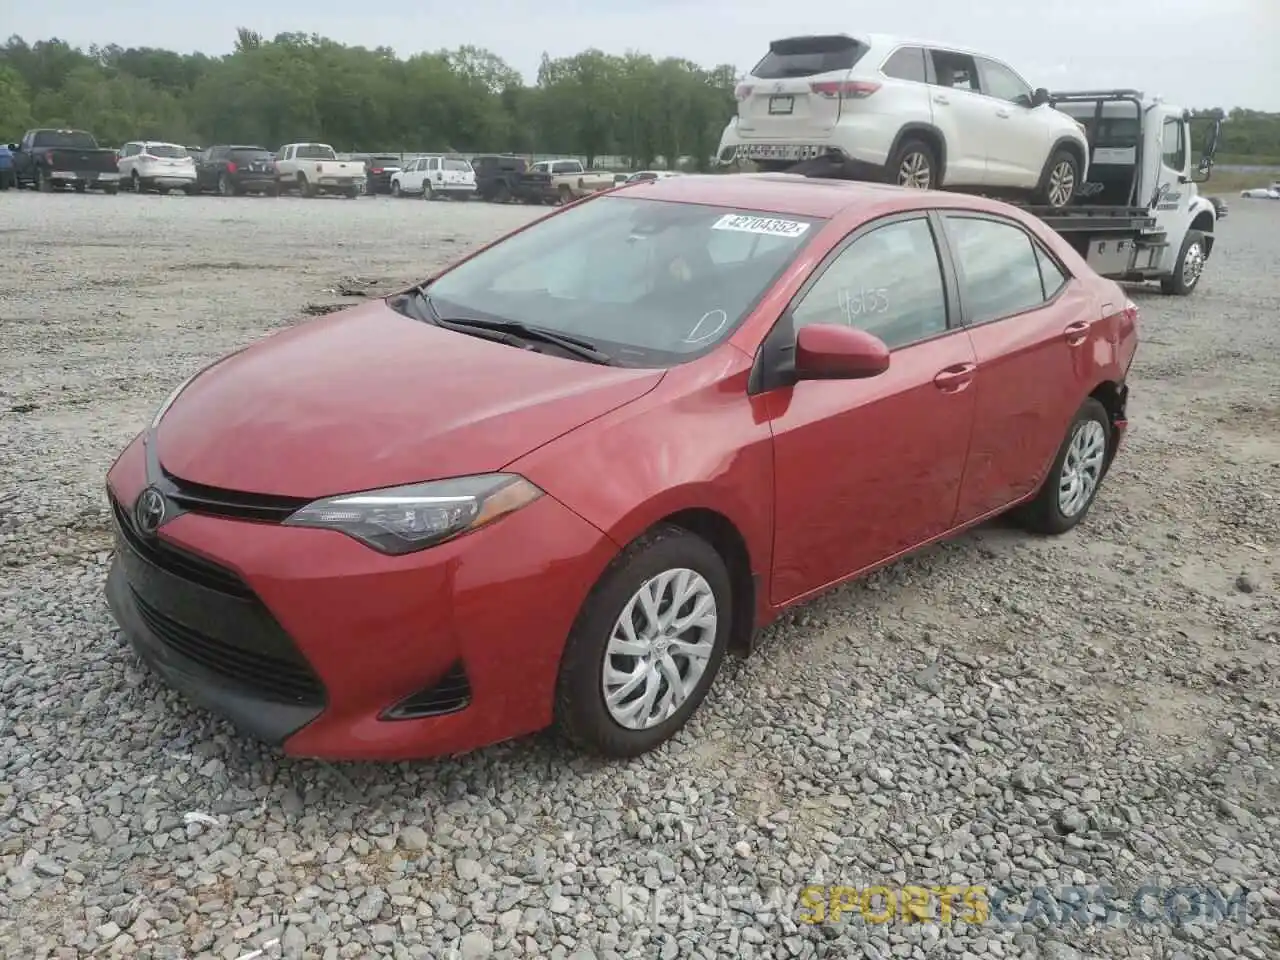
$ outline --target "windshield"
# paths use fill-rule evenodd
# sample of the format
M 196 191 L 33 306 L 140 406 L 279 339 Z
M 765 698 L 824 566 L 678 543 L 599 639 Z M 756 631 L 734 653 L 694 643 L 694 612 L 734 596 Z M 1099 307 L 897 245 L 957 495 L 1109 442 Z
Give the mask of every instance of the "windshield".
M 331 147 L 319 144 L 303 144 L 297 146 L 295 154 L 296 158 L 301 159 L 318 159 L 323 160 L 327 159 L 331 160 L 336 159 L 335 153 Z
M 270 161 L 272 158 L 270 153 L 264 149 L 254 148 L 236 148 L 229 151 L 229 157 L 238 163 L 248 163 Z
M 538 223 L 450 270 L 426 288 L 438 313 L 445 318 L 472 317 L 513 321 L 588 340 L 621 365 L 662 366 L 699 355 L 729 336 L 816 230 L 816 220 L 752 211 L 604 195 Z
M 467 172 L 471 172 L 472 168 L 468 162 L 464 160 L 454 159 L 444 159 L 442 165 L 444 170 Z
M 152 157 L 175 159 L 188 157 L 188 153 L 185 148 L 171 144 L 161 144 L 153 143 L 146 145 L 144 152 Z
M 95 139 L 90 134 L 79 131 L 42 131 L 35 134 L 33 140 L 33 147 L 45 147 L 83 149 L 98 149 Z

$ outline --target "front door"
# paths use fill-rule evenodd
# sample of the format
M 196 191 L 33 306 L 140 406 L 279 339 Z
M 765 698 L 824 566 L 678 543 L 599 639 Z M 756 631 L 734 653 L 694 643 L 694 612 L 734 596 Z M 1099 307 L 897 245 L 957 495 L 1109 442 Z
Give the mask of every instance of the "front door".
M 923 212 L 863 226 L 833 254 L 779 322 L 801 326 L 812 323 L 847 323 L 877 335 L 892 349 L 890 368 L 880 376 L 859 381 L 806 381 L 774 391 L 765 398 L 774 436 L 776 493 L 774 563 L 770 601 L 780 604 L 825 586 L 945 533 L 952 526 L 972 426 L 974 353 L 965 330 L 952 327 L 933 229 Z
M 1033 89 L 1008 67 L 994 60 L 978 57 L 977 61 L 983 89 L 991 115 L 995 120 L 986 142 L 985 165 L 985 185 L 1030 190 L 1037 186 L 1048 159 L 1051 140 L 1048 106 L 1037 108 L 1031 106 Z
M 992 216 L 949 213 L 943 217 L 959 275 L 962 300 L 977 361 L 974 428 L 956 519 L 958 524 L 978 519 L 1031 494 L 1040 483 L 1091 385 L 1086 383 L 1100 314 L 1092 298 L 1038 242 L 1016 223 Z

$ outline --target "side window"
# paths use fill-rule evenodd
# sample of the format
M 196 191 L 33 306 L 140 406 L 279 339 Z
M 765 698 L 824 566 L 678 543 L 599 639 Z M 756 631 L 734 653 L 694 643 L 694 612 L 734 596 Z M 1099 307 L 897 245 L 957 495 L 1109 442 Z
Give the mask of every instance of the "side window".
M 947 216 L 948 231 L 962 277 L 964 301 L 970 322 L 980 323 L 1014 315 L 1041 306 L 1045 300 L 1041 269 L 1031 238 L 1018 226 L 993 220 L 959 216 Z
M 937 85 L 979 93 L 981 90 L 976 63 L 972 56 L 943 50 L 930 50 L 930 54 L 934 70 Z
M 1065 285 L 1068 277 L 1052 258 L 1037 244 L 1033 244 L 1039 265 L 1045 301 L 1052 300 Z
M 897 79 L 923 83 L 927 81 L 927 69 L 924 49 L 919 47 L 902 47 L 893 53 L 883 65 L 882 72 L 885 76 Z
M 429 171 L 435 171 L 439 169 L 440 165 L 440 160 L 437 158 L 432 158 L 427 161 L 426 168 Z
M 1029 104 L 1032 91 L 1028 84 L 1009 68 L 990 59 L 980 58 L 979 63 L 984 93 L 991 97 L 1010 102 L 1016 102 L 1024 97 Z
M 927 218 L 917 218 L 876 228 L 855 240 L 836 257 L 791 312 L 796 328 L 815 323 L 849 324 L 879 337 L 891 349 L 904 346 L 947 330 L 947 306 L 940 264 L 932 231 Z
M 1178 118 L 1169 118 L 1164 121 L 1162 132 L 1163 143 L 1162 150 L 1162 161 L 1165 166 L 1174 171 L 1183 171 L 1186 166 L 1186 141 L 1184 131 L 1184 125 Z

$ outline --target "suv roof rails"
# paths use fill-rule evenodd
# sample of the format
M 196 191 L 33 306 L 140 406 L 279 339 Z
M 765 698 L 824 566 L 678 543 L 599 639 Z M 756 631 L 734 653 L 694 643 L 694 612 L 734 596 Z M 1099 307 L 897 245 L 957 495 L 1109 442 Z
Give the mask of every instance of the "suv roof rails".
M 1081 90 L 1050 91 L 1050 101 L 1084 101 L 1107 100 L 1143 100 L 1147 97 L 1143 91 L 1132 89 L 1119 88 L 1115 89 Z

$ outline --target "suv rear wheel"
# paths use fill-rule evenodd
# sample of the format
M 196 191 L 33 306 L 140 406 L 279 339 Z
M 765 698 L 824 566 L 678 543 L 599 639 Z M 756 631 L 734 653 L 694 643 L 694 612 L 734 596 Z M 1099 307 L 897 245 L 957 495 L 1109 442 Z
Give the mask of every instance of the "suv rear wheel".
M 903 141 L 894 155 L 889 165 L 890 180 L 897 185 L 917 189 L 931 189 L 940 187 L 939 165 L 934 151 L 931 146 L 921 139 L 908 137 Z

